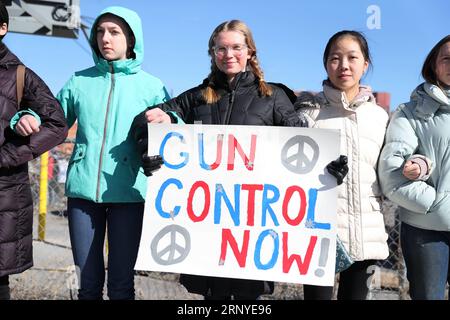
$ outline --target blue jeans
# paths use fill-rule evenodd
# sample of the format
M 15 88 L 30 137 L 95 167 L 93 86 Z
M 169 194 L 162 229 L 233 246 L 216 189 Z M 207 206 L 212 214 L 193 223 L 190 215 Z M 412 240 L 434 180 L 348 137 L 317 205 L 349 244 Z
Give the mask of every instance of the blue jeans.
M 443 300 L 445 297 L 446 284 L 450 281 L 449 250 L 450 238 L 450 232 L 428 230 L 415 227 L 402 222 L 401 229 L 401 245 L 405 261 L 410 289 L 410 295 L 413 300 Z
M 114 300 L 134 299 L 135 295 L 134 288 L 134 267 L 137 257 L 141 233 L 144 207 L 144 203 L 96 203 L 86 200 L 74 198 L 68 198 L 68 217 L 70 237 L 75 265 L 79 268 L 79 289 L 78 296 L 79 300 L 87 300 L 102 299 L 105 274 L 103 250 L 105 238 L 105 233 L 107 229 L 108 251 L 108 276 L 107 286 L 109 299 Z

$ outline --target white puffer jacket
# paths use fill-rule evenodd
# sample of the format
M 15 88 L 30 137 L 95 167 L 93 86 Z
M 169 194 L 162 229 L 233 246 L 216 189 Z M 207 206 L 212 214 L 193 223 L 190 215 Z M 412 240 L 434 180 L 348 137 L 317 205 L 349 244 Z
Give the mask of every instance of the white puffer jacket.
M 323 91 L 316 95 L 304 93 L 299 96 L 295 105 L 297 111 L 306 117 L 309 127 L 329 129 L 339 129 L 341 133 L 341 154 L 348 156 L 349 166 L 349 171 L 338 191 L 337 228 L 338 235 L 351 256 L 356 261 L 375 259 L 385 259 L 388 255 L 387 236 L 383 216 L 381 212 L 381 193 L 377 177 L 377 162 L 383 143 L 389 115 L 377 105 L 369 87 L 361 86 L 359 95 L 349 103 L 344 92 L 334 89 L 324 83 Z

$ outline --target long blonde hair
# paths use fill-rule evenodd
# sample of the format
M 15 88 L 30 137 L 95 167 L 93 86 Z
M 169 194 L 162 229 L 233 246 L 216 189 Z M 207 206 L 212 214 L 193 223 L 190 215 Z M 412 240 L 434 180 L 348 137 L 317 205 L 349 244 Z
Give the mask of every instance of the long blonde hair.
M 214 88 L 214 83 L 216 82 L 219 70 L 215 63 L 213 49 L 215 45 L 215 41 L 219 33 L 223 32 L 232 31 L 243 33 L 245 40 L 251 58 L 247 61 L 251 68 L 251 70 L 259 81 L 259 91 L 262 96 L 272 96 L 272 88 L 264 80 L 264 74 L 258 62 L 256 46 L 251 32 L 247 25 L 243 22 L 239 20 L 230 20 L 223 23 L 216 27 L 209 40 L 208 47 L 208 53 L 211 58 L 211 72 L 208 76 L 208 80 L 209 80 L 207 88 L 203 90 L 203 97 L 208 104 L 214 103 L 218 101 L 220 97 Z

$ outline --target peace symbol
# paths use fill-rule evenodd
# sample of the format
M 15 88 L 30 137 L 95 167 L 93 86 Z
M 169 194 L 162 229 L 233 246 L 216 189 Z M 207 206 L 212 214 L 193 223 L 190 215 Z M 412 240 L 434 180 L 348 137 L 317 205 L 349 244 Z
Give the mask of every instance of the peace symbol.
M 189 232 L 184 228 L 177 225 L 169 225 L 158 232 L 152 241 L 151 246 L 151 254 L 155 262 L 161 265 L 170 265 L 179 263 L 183 261 L 187 256 L 189 254 L 191 245 Z M 158 246 L 161 239 L 166 237 L 170 237 L 169 245 L 168 245 L 158 252 Z M 184 246 L 177 243 L 177 237 L 179 240 L 181 236 L 184 238 Z M 176 257 L 176 253 L 178 253 L 178 257 Z
M 317 143 L 311 138 L 307 136 L 297 135 L 288 140 L 283 147 L 281 153 L 281 160 L 284 167 L 290 171 L 299 174 L 305 174 L 311 171 L 314 167 L 319 157 L 319 147 Z M 308 157 L 305 148 L 308 144 L 313 151 L 312 157 Z M 288 151 L 297 145 L 297 152 L 288 156 Z

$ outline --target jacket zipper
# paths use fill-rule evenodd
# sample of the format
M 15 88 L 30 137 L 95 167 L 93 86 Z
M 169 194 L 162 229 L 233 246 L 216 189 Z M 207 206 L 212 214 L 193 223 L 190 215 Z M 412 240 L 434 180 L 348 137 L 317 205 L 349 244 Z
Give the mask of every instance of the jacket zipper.
M 234 84 L 232 81 L 229 85 L 230 90 L 231 89 L 229 100 L 229 107 L 226 112 L 224 122 L 221 124 L 229 124 L 234 104 L 236 90 L 239 88 L 239 84 L 241 80 L 241 74 L 238 74 L 234 80 Z
M 356 238 L 352 232 L 352 227 L 354 231 L 354 221 L 352 221 L 352 216 L 351 212 L 354 212 L 354 200 L 353 193 L 351 188 L 353 179 L 353 170 L 349 170 L 349 171 L 346 177 L 347 182 L 346 184 L 348 201 L 347 204 L 347 214 L 348 236 L 348 251 L 351 256 L 355 256 L 354 251 L 353 244 L 356 243 Z M 355 158 L 351 154 L 353 150 L 347 134 L 345 134 L 345 137 L 346 151 L 350 160 L 353 162 Z M 342 119 L 344 129 L 343 132 L 346 133 L 348 130 L 348 124 L 347 122 L 351 120 L 344 117 Z
M 361 173 L 360 164 L 361 153 L 360 142 L 360 137 L 358 119 L 358 115 L 355 110 L 354 115 L 354 121 L 356 125 L 355 127 L 356 133 L 356 135 L 353 135 L 358 139 L 355 145 L 357 146 L 357 159 L 356 163 L 358 167 L 357 184 L 358 182 L 359 188 L 359 197 L 358 199 L 359 205 L 356 212 L 359 212 L 358 222 L 359 224 L 359 228 L 355 228 L 356 232 L 355 233 L 359 230 L 360 239 L 361 247 L 360 245 L 361 250 L 358 251 L 358 253 L 363 259 L 364 257 L 364 233 L 362 217 L 363 217 L 362 206 L 362 198 L 360 182 Z M 367 200 L 371 201 L 370 200 L 369 197 Z M 355 237 L 357 236 L 356 234 Z
M 112 95 L 114 88 L 115 85 L 114 68 L 112 64 L 110 64 L 111 78 L 111 85 L 108 97 L 108 99 L 105 117 L 103 135 L 101 148 L 100 152 L 100 156 L 98 173 L 97 180 L 96 201 L 97 202 L 99 202 L 100 194 L 100 183 L 103 160 L 103 155 L 105 144 L 106 136 L 108 125 L 108 117 L 111 101 Z
M 226 114 L 225 121 L 223 124 L 229 124 L 230 119 L 234 103 L 235 94 L 235 90 L 233 89 L 230 94 L 229 103 L 229 107 Z

